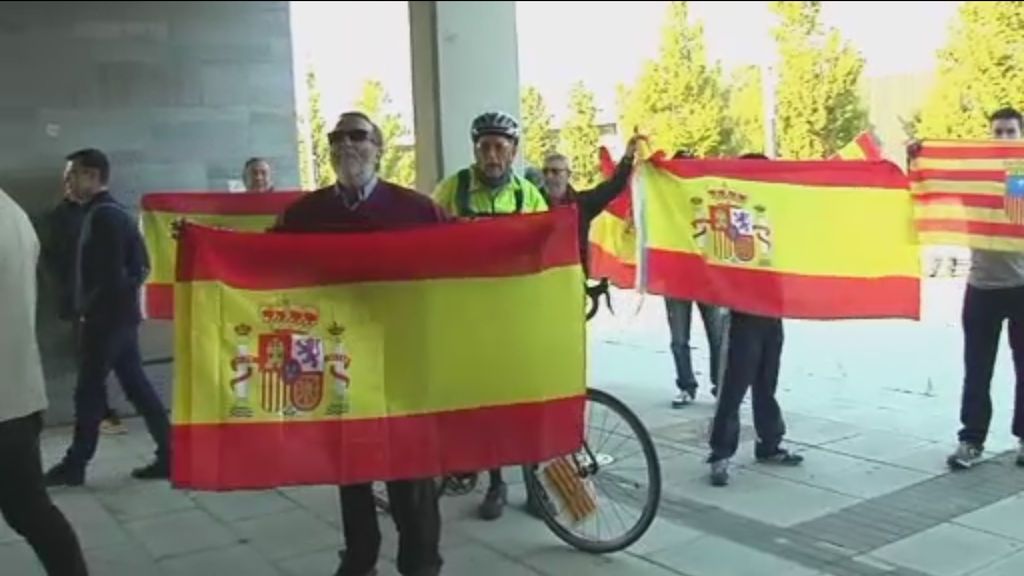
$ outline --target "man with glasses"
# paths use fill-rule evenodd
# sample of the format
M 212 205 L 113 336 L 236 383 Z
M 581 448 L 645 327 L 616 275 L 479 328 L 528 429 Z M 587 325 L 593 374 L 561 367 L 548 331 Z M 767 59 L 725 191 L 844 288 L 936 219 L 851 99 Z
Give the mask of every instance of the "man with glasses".
M 380 128 L 362 112 L 345 112 L 330 135 L 331 161 L 338 180 L 331 186 L 309 193 L 289 207 L 279 219 L 274 232 L 341 232 L 389 230 L 441 222 L 446 216 L 427 196 L 381 179 L 377 173 L 384 143 Z M 390 510 L 399 534 L 397 566 L 402 576 L 438 576 L 442 563 L 439 550 L 441 525 L 437 489 L 432 478 L 391 481 L 387 483 Z M 345 548 L 336 576 L 375 576 L 381 540 L 374 497 L 371 484 L 340 486 L 340 495 Z M 367 254 L 353 257 L 373 257 Z
M 1012 432 L 1020 441 L 1016 463 L 1024 467 L 1024 253 L 974 249 L 962 312 L 965 374 L 962 393 L 961 424 L 958 448 L 947 459 L 948 466 L 955 470 L 969 469 L 981 459 L 992 415 L 990 387 L 1004 320 L 1008 322 L 1008 332 L 1016 376 L 1016 395 Z M 1022 114 L 1013 108 L 1002 108 L 989 117 L 992 138 L 1002 140 L 1021 140 L 1024 129 Z M 1024 192 L 1024 177 L 1007 177 L 1007 194 L 1013 193 L 1015 186 Z M 920 146 L 912 145 L 907 156 L 915 156 Z
M 627 189 L 634 164 L 634 159 L 638 142 L 641 137 L 635 135 L 627 144 L 626 149 L 613 174 L 610 178 L 589 190 L 577 191 L 570 184 L 572 172 L 568 157 L 559 153 L 552 153 L 545 158 L 543 167 L 544 185 L 543 191 L 546 195 L 550 204 L 554 206 L 575 204 L 579 209 L 579 230 L 581 261 L 585 270 L 588 265 L 590 225 L 620 193 Z

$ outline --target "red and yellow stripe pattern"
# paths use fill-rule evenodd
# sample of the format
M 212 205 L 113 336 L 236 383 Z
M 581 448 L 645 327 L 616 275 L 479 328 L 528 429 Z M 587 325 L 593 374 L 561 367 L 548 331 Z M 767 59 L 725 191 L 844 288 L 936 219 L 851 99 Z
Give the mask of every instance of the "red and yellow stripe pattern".
M 172 481 L 178 487 L 210 490 L 255 489 L 304 484 L 341 484 L 423 477 L 546 460 L 573 452 L 582 445 L 585 392 L 585 325 L 581 306 L 583 286 L 575 208 L 561 208 L 549 213 L 438 225 L 387 233 L 331 234 L 246 233 L 187 225 L 180 237 L 175 290 L 175 367 Z
M 173 230 L 175 222 L 183 220 L 200 225 L 246 231 L 262 231 L 270 228 L 279 214 L 303 193 L 298 191 L 251 194 L 220 192 L 161 192 L 144 194 L 141 201 L 141 225 L 152 269 L 143 291 L 143 306 L 146 317 L 156 319 L 172 319 L 176 249 Z
M 591 224 L 589 239 L 589 255 L 588 272 L 590 277 L 596 279 L 607 278 L 612 285 L 624 289 L 635 288 L 637 247 L 637 236 L 633 221 L 632 191 L 627 189 L 612 201 L 601 214 L 596 217 Z M 616 165 L 607 148 L 601 147 L 600 152 L 600 160 L 603 176 L 609 179 L 615 171 Z
M 880 141 L 873 131 L 867 130 L 858 135 L 855 139 L 839 150 L 829 160 L 883 160 L 883 155 Z
M 970 141 L 925 140 L 910 164 L 911 187 L 914 194 L 916 227 L 922 244 L 963 246 L 977 249 L 1024 252 L 1024 199 L 1012 193 L 1011 185 L 1017 173 L 1024 173 L 1024 142 L 1003 140 Z

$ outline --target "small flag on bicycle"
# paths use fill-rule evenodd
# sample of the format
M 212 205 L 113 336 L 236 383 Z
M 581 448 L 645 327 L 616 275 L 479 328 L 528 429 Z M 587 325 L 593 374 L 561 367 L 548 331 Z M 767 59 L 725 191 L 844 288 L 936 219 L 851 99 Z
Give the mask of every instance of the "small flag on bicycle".
M 535 215 L 435 225 L 387 233 L 319 234 L 249 233 L 186 225 L 180 234 L 175 291 L 175 367 L 172 481 L 176 487 L 203 490 L 263 489 L 289 485 L 343 484 L 430 477 L 547 460 L 574 452 L 582 445 L 586 382 L 583 289 L 576 210 L 570 207 Z
M 142 196 L 140 220 L 144 238 L 152 269 L 143 290 L 143 313 L 147 318 L 173 320 L 173 291 L 176 251 L 173 230 L 175 222 L 185 220 L 200 225 L 246 231 L 262 231 L 270 228 L 278 215 L 302 194 L 297 191 L 282 191 L 266 194 L 244 194 L 225 192 L 162 192 L 148 193 Z

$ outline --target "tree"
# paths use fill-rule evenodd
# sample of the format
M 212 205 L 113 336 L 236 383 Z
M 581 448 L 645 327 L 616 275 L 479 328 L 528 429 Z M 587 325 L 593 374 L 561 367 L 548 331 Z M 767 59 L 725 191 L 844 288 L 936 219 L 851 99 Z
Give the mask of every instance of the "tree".
M 355 103 L 355 108 L 365 113 L 380 127 L 383 137 L 384 146 L 379 173 L 382 178 L 406 187 L 413 187 L 416 179 L 415 156 L 410 140 L 411 131 L 401 115 L 390 111 L 392 101 L 380 80 L 370 79 L 363 84 L 361 95 Z
M 313 172 L 312 155 L 309 138 L 308 124 L 304 115 L 300 114 L 297 117 L 297 153 L 299 164 L 300 185 L 303 190 L 311 190 L 316 187 L 316 184 Z
M 820 19 L 821 3 L 817 1 L 778 1 L 771 3 L 771 9 L 779 18 L 779 24 L 773 29 L 779 52 L 779 65 L 776 98 L 776 117 L 778 152 L 781 157 L 804 159 L 825 158 L 851 141 L 868 126 L 867 113 L 861 102 L 858 89 L 865 59 L 833 28 L 825 29 Z
M 330 145 L 328 139 L 328 128 L 322 112 L 321 96 L 315 71 L 310 69 L 307 74 L 306 80 L 309 111 L 309 132 L 312 152 L 313 176 L 316 186 L 323 187 L 332 184 L 336 178 L 330 159 Z
M 581 82 L 576 82 L 571 89 L 569 99 L 570 113 L 561 132 L 561 147 L 568 158 L 573 171 L 572 184 L 577 189 L 587 189 L 598 183 L 601 177 L 597 154 L 600 143 L 600 133 L 597 123 L 597 108 L 594 94 Z
M 988 116 L 997 109 L 1007 106 L 1024 107 L 1024 2 L 964 2 L 960 6 L 956 23 L 952 27 L 947 45 L 938 54 L 939 61 L 937 82 L 927 100 L 915 125 L 915 132 L 918 137 L 943 138 L 984 138 L 988 136 Z
M 549 111 L 539 90 L 533 86 L 525 86 L 521 96 L 521 109 L 523 131 L 522 136 L 522 152 L 524 160 L 528 166 L 538 167 L 542 166 L 545 156 L 555 150 L 558 144 L 558 137 L 554 130 L 552 115 Z
M 732 156 L 746 153 L 764 153 L 764 109 L 762 80 L 760 68 L 756 66 L 744 66 L 733 71 L 728 93 L 728 138 L 727 153 Z
M 670 152 L 685 148 L 701 156 L 719 154 L 724 147 L 727 128 L 721 68 L 717 63 L 709 64 L 704 38 L 703 26 L 699 22 L 689 23 L 688 2 L 671 2 L 661 33 L 661 42 L 657 59 L 646 63 L 635 86 L 630 90 L 620 90 L 621 132 L 630 134 L 636 128 L 651 137 L 653 146 Z

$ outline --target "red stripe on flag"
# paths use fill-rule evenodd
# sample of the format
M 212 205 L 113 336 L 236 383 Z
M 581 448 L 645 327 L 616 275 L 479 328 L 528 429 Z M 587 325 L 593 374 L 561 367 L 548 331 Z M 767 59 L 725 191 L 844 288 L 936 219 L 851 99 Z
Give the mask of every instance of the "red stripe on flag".
M 174 308 L 174 288 L 172 284 L 147 284 L 144 286 L 145 296 L 145 309 L 144 313 L 147 318 L 156 319 L 172 320 Z
M 997 170 L 911 170 L 909 176 L 911 181 L 918 182 L 928 180 L 938 180 L 966 182 L 1004 183 L 1006 177 L 1006 172 Z
M 979 159 L 1024 159 L 1024 146 L 1003 146 L 978 144 L 977 146 L 953 147 L 935 146 L 925 143 L 917 155 L 919 158 L 964 160 Z
M 920 287 L 918 277 L 898 277 L 866 278 L 800 275 L 761 270 L 724 267 L 707 264 L 703 257 L 693 254 L 651 249 L 648 253 L 648 286 L 651 293 L 682 299 L 709 303 L 760 316 L 814 319 L 899 318 L 920 319 Z
M 178 281 L 217 280 L 242 289 L 267 290 L 328 285 L 347 282 L 406 281 L 449 278 L 521 276 L 580 263 L 577 211 L 571 206 L 543 213 L 431 225 L 382 233 L 342 234 L 254 234 L 188 226 L 179 240 Z M 536 249 L 540 237 L 546 240 L 542 252 Z
M 396 479 L 425 478 L 546 460 L 576 451 L 582 444 L 585 400 L 583 396 L 544 402 L 465 410 L 428 415 L 341 421 L 175 425 L 172 431 L 172 485 L 182 489 L 213 490 L 265 489 L 293 485 L 344 485 Z M 516 430 L 516 434 L 481 434 L 487 430 Z
M 622 289 L 631 289 L 635 287 L 636 265 L 625 263 L 616 257 L 607 252 L 598 244 L 590 243 L 589 252 L 589 274 L 591 278 L 598 280 L 606 277 L 612 285 Z
M 920 219 L 915 222 L 919 232 L 954 232 L 980 236 L 1020 238 L 1024 238 L 1024 226 L 1015 224 L 943 219 Z
M 1000 209 L 1004 207 L 1004 196 L 997 194 L 967 194 L 947 193 L 942 192 L 938 193 L 930 193 L 915 195 L 914 200 L 916 204 L 925 206 L 944 205 L 961 206 L 975 208 L 983 208 Z
M 281 213 L 304 194 L 300 191 L 283 191 L 268 193 L 194 192 L 156 192 L 143 195 L 141 205 L 143 210 L 187 214 L 246 215 L 275 215 Z
M 879 141 L 874 133 L 868 131 L 859 135 L 855 140 L 858 146 L 865 155 L 865 160 L 881 160 L 883 156 Z
M 651 158 L 653 164 L 682 178 L 714 177 L 719 178 L 728 178 L 769 183 L 840 187 L 867 187 L 905 190 L 908 186 L 907 178 L 897 166 L 887 161 L 844 160 L 824 161 L 750 160 L 670 160 Z

